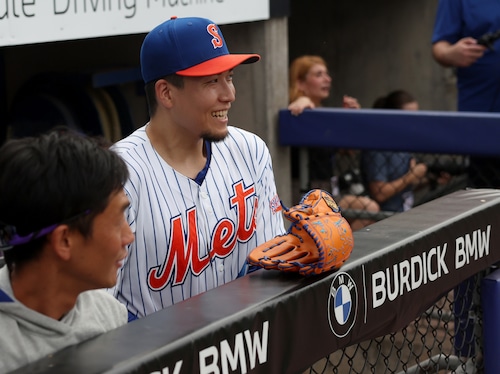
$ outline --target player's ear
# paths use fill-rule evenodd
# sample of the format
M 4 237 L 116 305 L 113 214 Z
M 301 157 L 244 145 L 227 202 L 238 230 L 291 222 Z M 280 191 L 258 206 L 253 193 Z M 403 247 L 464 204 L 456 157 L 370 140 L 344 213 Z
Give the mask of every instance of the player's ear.
M 164 106 L 168 107 L 169 109 L 172 105 L 172 101 L 173 97 L 172 95 L 172 91 L 175 87 L 164 79 L 159 79 L 155 84 L 155 91 L 157 102 Z
M 59 225 L 56 229 L 47 236 L 50 245 L 55 254 L 60 258 L 65 261 L 69 260 L 71 257 L 71 252 L 72 244 L 74 239 L 72 233 L 67 225 Z

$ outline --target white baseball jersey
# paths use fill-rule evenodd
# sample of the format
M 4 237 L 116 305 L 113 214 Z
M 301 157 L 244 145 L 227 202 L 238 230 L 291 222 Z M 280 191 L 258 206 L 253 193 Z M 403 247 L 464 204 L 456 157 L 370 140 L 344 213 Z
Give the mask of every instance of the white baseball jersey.
M 141 317 L 233 280 L 246 272 L 246 259 L 250 251 L 258 245 L 285 232 L 280 202 L 276 189 L 270 154 L 265 142 L 256 135 L 241 129 L 229 126 L 229 135 L 222 141 L 211 143 L 207 147 L 207 165 L 195 181 L 176 171 L 161 158 L 151 145 L 144 126 L 114 145 L 112 149 L 119 153 L 128 165 L 130 177 L 124 188 L 131 203 L 127 213 L 127 218 L 136 239 L 129 247 L 128 257 L 119 273 L 117 285 L 112 291 L 119 300 L 124 303 L 132 314 Z

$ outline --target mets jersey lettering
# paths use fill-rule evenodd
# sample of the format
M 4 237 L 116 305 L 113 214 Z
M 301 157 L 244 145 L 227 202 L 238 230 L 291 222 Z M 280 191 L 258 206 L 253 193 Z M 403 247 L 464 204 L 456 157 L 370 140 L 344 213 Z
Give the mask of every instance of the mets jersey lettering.
M 255 195 L 255 190 L 254 186 L 244 189 L 243 183 L 239 182 L 234 187 L 234 195 L 231 199 L 231 207 L 237 210 L 237 222 L 235 223 L 226 218 L 220 220 L 214 229 L 211 242 L 211 251 L 204 257 L 200 258 L 197 223 L 196 218 L 196 208 L 190 209 L 187 214 L 187 228 L 184 228 L 181 217 L 173 217 L 171 225 L 171 241 L 167 251 L 167 256 L 163 264 L 150 269 L 148 275 L 148 284 L 151 289 L 157 291 L 163 289 L 171 280 L 173 285 L 182 284 L 190 271 L 195 275 L 201 274 L 209 265 L 212 258 L 224 258 L 231 254 L 237 242 L 247 242 L 256 230 L 256 220 L 255 216 L 258 201 L 255 199 L 253 210 L 247 213 L 246 200 Z

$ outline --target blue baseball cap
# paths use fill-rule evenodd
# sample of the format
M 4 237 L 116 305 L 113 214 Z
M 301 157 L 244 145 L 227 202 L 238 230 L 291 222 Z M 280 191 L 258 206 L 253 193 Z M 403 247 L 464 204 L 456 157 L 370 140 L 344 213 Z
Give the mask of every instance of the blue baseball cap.
M 192 17 L 181 18 L 173 17 L 149 31 L 143 42 L 140 55 L 142 76 L 145 83 L 155 80 L 174 73 L 183 76 L 205 76 L 218 74 L 231 69 L 238 65 L 257 62 L 261 57 L 257 54 L 230 54 L 220 29 L 213 21 L 204 18 Z

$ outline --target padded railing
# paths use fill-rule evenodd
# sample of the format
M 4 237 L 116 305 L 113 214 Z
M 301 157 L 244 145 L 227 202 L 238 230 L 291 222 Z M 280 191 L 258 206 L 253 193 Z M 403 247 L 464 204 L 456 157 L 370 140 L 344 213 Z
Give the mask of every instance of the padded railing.
M 354 233 L 355 247 L 350 258 L 339 271 L 307 278 L 293 274 L 285 274 L 275 271 L 260 270 L 216 289 L 209 291 L 93 339 L 68 348 L 24 368 L 19 372 L 42 373 L 223 373 L 233 371 L 259 373 L 299 373 L 321 358 L 343 347 L 384 335 L 401 328 L 419 316 L 447 292 L 465 280 L 500 260 L 500 192 L 496 190 L 469 190 L 456 192 L 379 222 Z

